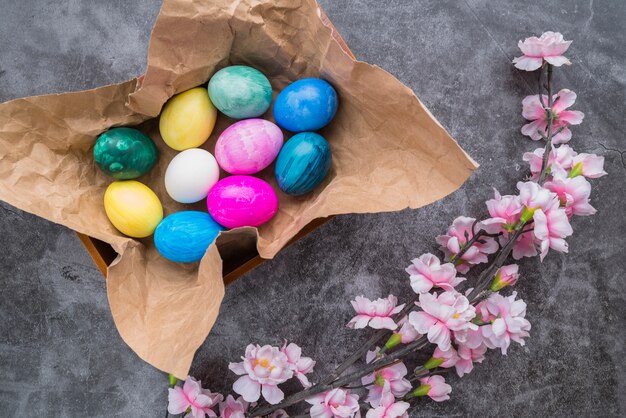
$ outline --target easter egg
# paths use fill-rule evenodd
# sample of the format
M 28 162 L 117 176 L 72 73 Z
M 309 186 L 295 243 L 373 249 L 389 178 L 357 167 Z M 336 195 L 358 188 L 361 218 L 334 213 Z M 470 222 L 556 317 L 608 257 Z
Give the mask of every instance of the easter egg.
M 325 179 L 331 165 L 331 152 L 329 144 L 321 135 L 310 132 L 304 132 L 295 135 L 286 142 L 278 156 L 275 167 L 275 175 L 280 189 L 289 195 L 302 195 L 311 191 Z
M 281 129 L 271 122 L 263 119 L 248 119 L 237 122 L 226 129 L 218 138 L 215 148 L 215 156 L 220 166 L 226 171 L 232 174 L 253 174 L 262 170 L 271 164 L 278 154 L 283 144 L 283 135 Z
M 165 143 L 173 149 L 180 151 L 201 146 L 208 139 L 215 125 L 217 115 L 217 111 L 208 96 L 206 89 L 198 87 L 186 91 L 174 96 L 167 102 L 162 111 L 159 122 L 160 133 Z
M 190 262 L 199 261 L 216 238 L 220 231 L 225 229 L 215 221 L 208 213 L 196 211 L 182 211 L 167 216 L 157 227 L 154 233 L 154 242 L 157 249 L 162 256 L 174 262 Z
M 296 81 L 285 88 L 277 97 L 274 104 L 273 113 L 277 124 L 287 130 L 294 132 L 312 131 L 320 129 L 328 124 L 336 114 L 338 106 L 338 98 L 335 89 L 327 82 L 318 78 L 308 78 Z
M 224 68 L 215 73 L 208 83 L 208 92 L 211 100 L 220 111 L 231 118 L 242 119 L 257 117 L 263 114 L 268 110 L 272 100 L 272 88 L 268 79 L 259 71 L 252 67 L 236 65 Z
M 220 180 L 209 192 L 207 202 L 209 213 L 220 224 L 229 228 L 235 228 L 245 226 L 259 226 L 270 220 L 275 214 L 278 208 L 278 198 L 271 186 L 266 182 L 256 177 L 240 175 L 234 175 Z
M 124 234 L 131 237 L 138 238 L 143 238 L 152 234 L 157 226 L 161 221 L 163 217 L 163 209 L 158 197 L 150 188 L 139 182 L 132 180 L 116 181 L 110 184 L 106 190 L 104 196 L 104 206 L 107 216 L 115 228 Z
M 193 203 L 204 199 L 213 185 L 219 180 L 219 168 L 215 159 L 211 153 L 203 149 L 193 148 L 184 151 L 175 156 L 170 162 L 166 170 L 164 179 L 166 191 L 170 196 L 174 200 L 181 203 Z
M 143 133 L 135 129 L 122 127 L 110 129 L 99 136 L 94 147 L 94 158 L 97 164 L 104 173 L 116 179 L 121 180 L 133 179 L 141 176 L 147 173 L 155 164 L 157 160 L 157 148 L 151 139 Z

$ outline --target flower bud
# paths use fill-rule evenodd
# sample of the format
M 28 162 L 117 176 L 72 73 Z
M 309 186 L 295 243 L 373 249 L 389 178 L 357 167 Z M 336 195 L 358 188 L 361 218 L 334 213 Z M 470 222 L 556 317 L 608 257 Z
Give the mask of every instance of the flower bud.
M 508 286 L 514 285 L 517 281 L 519 277 L 519 272 L 518 274 L 519 266 L 516 264 L 512 264 L 505 266 L 501 267 L 496 273 L 495 277 L 490 286 L 490 290 L 493 292 L 497 292 L 502 289 Z
M 426 396 L 432 387 L 431 385 L 426 384 L 422 384 L 407 395 L 407 398 L 418 397 Z
M 176 384 L 178 381 L 178 379 L 174 376 L 171 374 L 170 373 L 168 377 L 169 381 L 169 386 L 173 388 Z
M 400 333 L 395 333 L 391 335 L 391 336 L 387 341 L 384 346 L 385 349 L 388 350 L 393 348 L 402 343 L 402 337 Z
M 430 370 L 440 366 L 441 364 L 445 362 L 445 358 L 437 358 L 431 357 L 424 365 L 424 369 Z
M 523 226 L 525 224 L 530 220 L 532 219 L 536 210 L 536 208 L 529 208 L 525 206 L 523 210 L 519 221 L 517 225 L 516 229 L 521 229 Z
M 570 178 L 574 178 L 583 174 L 583 164 L 581 161 L 573 166 L 568 176 Z

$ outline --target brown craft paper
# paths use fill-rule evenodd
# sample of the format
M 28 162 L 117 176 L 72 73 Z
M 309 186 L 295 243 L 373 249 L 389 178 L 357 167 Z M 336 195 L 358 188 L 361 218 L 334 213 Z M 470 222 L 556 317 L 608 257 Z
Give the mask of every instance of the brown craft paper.
M 185 378 L 195 352 L 207 336 L 216 319 L 224 292 L 220 254 L 213 244 L 199 264 L 176 264 L 159 257 L 150 239 L 134 240 L 121 235 L 107 220 L 102 203 L 104 190 L 111 181 L 94 164 L 92 153 L 96 137 L 111 126 L 133 125 L 152 136 L 160 151 L 159 164 L 141 180 L 160 196 L 166 215 L 184 208 L 166 195 L 163 184 L 164 171 L 175 152 L 165 146 L 158 133 L 158 116 L 163 104 L 174 94 L 205 83 L 217 69 L 234 63 L 255 66 L 270 78 L 275 94 L 297 78 L 320 76 L 333 84 L 339 93 L 340 105 L 335 119 L 321 132 L 330 142 L 334 160 L 327 180 L 312 193 L 303 197 L 290 197 L 279 192 L 280 210 L 272 221 L 258 229 L 248 228 L 229 232 L 219 239 L 220 251 L 237 251 L 237 242 L 256 242 L 261 257 L 271 258 L 304 226 L 316 218 L 337 214 L 390 211 L 421 207 L 445 196 L 460 187 L 476 166 L 406 86 L 382 69 L 348 57 L 320 19 L 320 11 L 314 0 L 209 0 L 205 1 L 165 0 L 153 31 L 148 54 L 148 67 L 145 78 L 82 92 L 18 99 L 0 105 L 0 200 L 111 244 L 119 255 L 108 270 L 107 287 L 113 318 L 123 339 L 141 358 L 160 369 Z M 233 121 L 220 114 L 215 132 L 203 147 L 212 152 L 217 136 Z M 275 187 L 271 166 L 260 175 Z M 185 208 L 206 210 L 203 202 Z

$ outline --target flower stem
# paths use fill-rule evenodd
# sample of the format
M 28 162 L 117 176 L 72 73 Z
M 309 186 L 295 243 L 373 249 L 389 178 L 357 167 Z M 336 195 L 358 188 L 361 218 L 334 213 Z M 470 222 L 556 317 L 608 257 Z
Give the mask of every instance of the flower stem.
M 547 64 L 547 85 L 548 105 L 546 110 L 548 113 L 548 121 L 546 143 L 543 156 L 541 173 L 539 179 L 539 184 L 546 180 L 549 166 L 549 157 L 552 146 L 553 128 L 554 114 L 552 110 L 553 103 L 552 90 L 552 81 L 553 67 L 551 64 Z M 541 92 L 539 94 L 541 98 Z
M 353 364 L 360 359 L 363 355 L 377 344 L 390 330 L 382 329 L 375 332 L 373 336 L 368 340 L 357 350 L 349 357 L 345 360 L 328 376 L 319 383 L 321 384 L 329 384 L 337 379 Z M 418 302 L 418 297 L 416 297 L 410 301 L 396 317 L 400 320 L 416 307 L 415 302 Z

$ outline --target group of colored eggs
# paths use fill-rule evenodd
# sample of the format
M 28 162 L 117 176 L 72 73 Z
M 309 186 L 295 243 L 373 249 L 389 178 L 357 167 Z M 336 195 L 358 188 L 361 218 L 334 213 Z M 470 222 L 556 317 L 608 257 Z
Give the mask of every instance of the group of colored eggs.
M 314 132 L 324 127 L 333 119 L 338 107 L 337 93 L 328 82 L 317 78 L 301 79 L 287 86 L 275 99 L 273 113 L 276 124 L 260 118 L 270 107 L 272 100 L 272 88 L 268 79 L 258 70 L 245 66 L 230 66 L 219 71 L 209 80 L 208 89 L 198 87 L 176 95 L 166 103 L 160 117 L 159 128 L 162 139 L 170 147 L 180 152 L 170 161 L 164 176 L 165 189 L 172 199 L 181 203 L 194 203 L 206 198 L 208 212 L 182 211 L 163 218 L 163 208 L 157 195 L 147 186 L 135 180 L 151 170 L 158 158 L 157 148 L 149 137 L 136 129 L 123 127 L 113 128 L 99 136 L 94 148 L 95 161 L 102 171 L 117 180 L 108 186 L 104 196 L 105 211 L 110 221 L 121 233 L 136 238 L 143 238 L 153 234 L 156 248 L 165 258 L 178 262 L 199 261 L 222 229 L 246 226 L 259 226 L 270 220 L 278 210 L 278 197 L 270 184 L 259 178 L 251 176 L 265 169 L 275 161 L 275 175 L 279 189 L 290 195 L 301 195 L 312 191 L 327 176 L 331 163 L 330 145 L 322 136 Z M 222 132 L 215 145 L 215 156 L 200 147 L 211 135 L 217 119 L 217 110 L 238 121 Z M 282 129 L 296 133 L 284 145 Z M 231 175 L 220 180 L 220 168 Z

